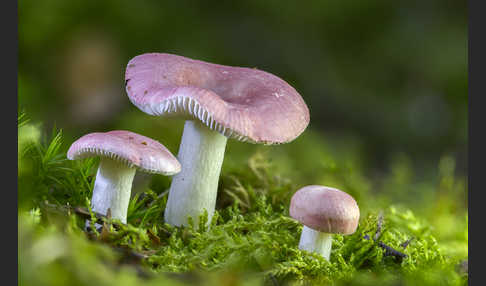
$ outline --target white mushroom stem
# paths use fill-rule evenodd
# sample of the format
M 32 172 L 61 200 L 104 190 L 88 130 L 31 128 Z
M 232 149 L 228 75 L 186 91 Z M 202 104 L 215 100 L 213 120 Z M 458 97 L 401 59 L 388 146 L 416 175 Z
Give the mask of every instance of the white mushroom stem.
M 317 231 L 306 226 L 304 226 L 302 232 L 300 239 L 299 245 L 299 249 L 317 253 L 323 256 L 327 260 L 329 261 L 332 244 L 332 234 L 323 232 Z
M 188 217 L 192 217 L 193 221 L 197 224 L 200 215 L 206 210 L 208 214 L 208 221 L 210 222 L 213 216 L 216 202 L 219 177 L 223 161 L 227 138 L 219 133 L 210 129 L 198 122 L 194 121 L 186 121 L 178 153 L 178 159 L 181 164 L 181 171 L 173 177 L 169 192 L 167 204 L 165 211 L 165 220 L 168 224 L 179 226 L 188 224 Z
M 111 217 L 119 220 L 126 224 L 127 214 L 133 179 L 136 172 L 136 167 L 129 167 L 126 165 L 109 158 L 102 157 L 97 173 L 95 181 L 91 203 L 92 209 L 95 212 L 106 215 L 109 208 L 111 211 Z

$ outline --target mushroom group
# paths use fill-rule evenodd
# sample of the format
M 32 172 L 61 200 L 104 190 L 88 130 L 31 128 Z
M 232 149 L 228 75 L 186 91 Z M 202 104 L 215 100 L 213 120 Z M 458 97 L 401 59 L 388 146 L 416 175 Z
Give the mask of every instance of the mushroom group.
M 91 203 L 93 211 L 105 215 L 110 212 L 112 217 L 126 223 L 132 183 L 136 170 L 173 176 L 164 215 L 165 222 L 177 226 L 187 226 L 190 217 L 196 224 L 205 210 L 210 224 L 215 209 L 219 177 L 228 138 L 250 143 L 267 145 L 287 143 L 295 139 L 306 129 L 310 118 L 308 108 L 299 93 L 285 81 L 274 75 L 257 69 L 219 65 L 170 54 L 149 53 L 134 57 L 128 64 L 125 75 L 126 90 L 130 101 L 143 112 L 155 116 L 185 120 L 185 124 L 177 158 L 164 146 L 153 139 L 128 131 L 121 130 L 87 134 L 73 143 L 66 156 L 71 160 L 97 156 L 101 158 L 95 181 Z M 299 244 L 300 249 L 318 253 L 329 261 L 333 234 L 351 234 L 357 229 L 360 214 L 357 203 L 350 195 L 337 189 L 318 185 L 311 185 L 302 188 L 295 193 L 290 202 L 290 215 L 304 225 Z

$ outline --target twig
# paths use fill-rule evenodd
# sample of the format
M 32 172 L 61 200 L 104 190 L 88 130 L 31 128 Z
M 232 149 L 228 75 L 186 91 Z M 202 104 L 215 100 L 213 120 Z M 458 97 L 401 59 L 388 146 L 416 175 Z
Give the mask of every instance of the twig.
M 135 261 L 140 261 L 149 257 L 148 255 L 142 253 L 136 252 L 128 248 L 124 247 L 111 247 L 116 251 L 122 253 L 127 258 L 133 259 Z
M 153 244 L 157 245 L 161 245 L 161 241 L 159 237 L 154 233 L 153 232 L 151 229 L 147 229 L 147 231 L 146 232 L 149 238 L 152 242 Z
M 411 237 L 411 238 L 407 240 L 401 244 L 400 245 L 401 247 L 405 249 L 414 238 L 415 237 Z
M 407 257 L 407 255 L 399 251 L 398 251 L 391 247 L 380 241 L 379 240 L 378 244 L 381 248 L 385 250 L 385 252 L 384 256 L 394 256 L 398 258 L 402 259 Z
M 383 221 L 383 213 L 381 210 L 378 216 L 377 227 L 376 233 L 375 231 L 374 239 L 375 241 L 381 236 Z
M 71 214 L 69 213 L 73 212 L 83 218 L 87 219 L 91 219 L 91 215 L 88 209 L 83 207 L 73 207 L 68 205 L 62 206 L 64 205 L 59 205 L 51 204 L 47 202 L 43 202 L 41 206 L 45 209 L 53 211 L 61 212 L 67 214 Z M 95 212 L 93 212 L 95 216 L 97 219 L 96 223 L 101 224 L 103 224 L 103 219 L 110 219 L 111 214 L 103 215 L 99 213 Z M 117 229 L 121 223 L 112 222 L 113 226 Z
M 113 250 L 121 254 L 122 256 L 120 260 L 119 261 L 120 264 L 124 264 L 129 265 L 135 269 L 139 277 L 146 279 L 153 277 L 151 273 L 148 272 L 140 266 L 140 262 L 145 259 L 149 257 L 148 255 L 141 253 L 136 252 L 130 249 L 122 247 L 112 247 Z
M 379 241 L 378 244 L 378 246 L 385 250 L 385 252 L 384 256 L 394 256 L 400 259 L 408 257 L 407 256 L 407 255 L 389 246 L 381 241 Z M 370 238 L 367 234 L 366 236 L 365 234 L 364 239 L 369 240 Z
M 399 259 L 400 260 L 407 257 L 407 255 L 389 246 L 381 241 L 378 241 L 378 246 L 385 250 L 384 256 L 393 256 Z M 374 241 L 376 242 L 379 237 L 381 236 L 383 223 L 383 212 L 380 212 L 378 216 L 377 227 L 377 229 L 373 238 Z M 412 238 L 401 244 L 401 245 L 404 249 L 409 244 L 412 239 Z M 368 240 L 370 239 L 369 235 L 364 235 L 364 239 Z

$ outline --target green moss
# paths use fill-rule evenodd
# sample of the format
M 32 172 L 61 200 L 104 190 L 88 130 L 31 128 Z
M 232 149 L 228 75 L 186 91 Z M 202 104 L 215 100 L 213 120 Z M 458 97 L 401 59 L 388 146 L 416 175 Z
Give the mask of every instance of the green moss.
M 273 160 L 273 150 L 262 152 L 260 148 L 248 158 L 246 164 L 224 168 L 220 182 L 217 209 L 209 229 L 203 227 L 207 217 L 202 216 L 200 224 L 182 228 L 174 227 L 163 223 L 163 212 L 167 198 L 167 182 L 155 175 L 148 188 L 132 197 L 128 212 L 128 226 L 104 217 L 104 226 L 100 232 L 86 233 L 83 229 L 85 219 L 74 211 L 72 206 L 89 207 L 93 177 L 97 164 L 96 160 L 74 162 L 66 160 L 62 142 L 62 133 L 56 131 L 49 140 L 31 139 L 27 150 L 19 150 L 19 199 L 19 285 L 96 285 L 219 285 L 294 285 L 309 284 L 356 285 L 467 285 L 467 275 L 457 269 L 457 265 L 467 257 L 468 232 L 467 225 L 467 210 L 459 198 L 465 191 L 464 179 L 454 177 L 453 164 L 449 156 L 440 162 L 438 179 L 418 182 L 414 179 L 416 175 L 404 158 L 396 162 L 390 173 L 377 180 L 369 180 L 362 170 L 359 161 L 341 160 L 331 153 L 319 149 L 320 139 L 316 137 L 301 142 L 306 148 L 278 154 L 281 159 Z M 347 236 L 335 235 L 330 262 L 315 254 L 299 250 L 298 243 L 302 226 L 288 215 L 289 197 L 305 183 L 311 184 L 328 182 L 349 192 L 357 199 L 361 210 L 360 224 L 356 233 Z M 432 198 L 428 202 L 432 210 L 422 212 L 421 202 L 409 203 L 400 199 L 405 191 L 416 188 L 428 192 Z M 289 157 L 300 154 L 301 167 L 292 177 L 289 172 L 289 162 L 283 168 L 280 162 L 295 160 Z M 311 148 L 320 150 L 315 166 L 303 164 Z M 379 244 L 383 243 L 408 256 L 402 259 L 388 254 Z M 19 138 L 31 138 L 19 134 Z

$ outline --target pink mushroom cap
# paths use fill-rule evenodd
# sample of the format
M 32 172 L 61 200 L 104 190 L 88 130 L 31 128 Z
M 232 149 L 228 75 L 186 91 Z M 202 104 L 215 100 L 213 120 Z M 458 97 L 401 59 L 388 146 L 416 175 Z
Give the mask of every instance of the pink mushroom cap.
M 318 185 L 310 185 L 300 189 L 295 193 L 291 199 L 290 208 L 290 216 L 312 229 L 327 233 L 348 234 L 354 233 L 358 225 L 360 214 L 359 208 L 353 197 L 346 193 L 337 189 Z
M 310 117 L 308 107 L 298 92 L 286 82 L 275 75 L 253 68 L 234 67 L 215 64 L 170 54 L 156 53 L 147 53 L 135 57 L 128 63 L 125 76 L 127 94 L 132 103 L 147 114 L 168 117 L 177 117 L 185 119 L 197 119 L 210 128 L 217 131 L 227 137 L 252 143 L 275 144 L 285 143 L 291 141 L 300 135 L 308 125 Z
M 181 171 L 181 165 L 173 155 L 164 145 L 150 138 L 129 131 L 119 130 L 104 133 L 100 132 L 92 133 L 83 136 L 74 142 L 69 149 L 67 155 L 68 159 L 72 160 L 81 159 L 89 157 L 101 156 L 110 158 L 130 166 L 135 166 L 139 170 L 149 173 L 156 173 L 166 175 L 172 175 Z

